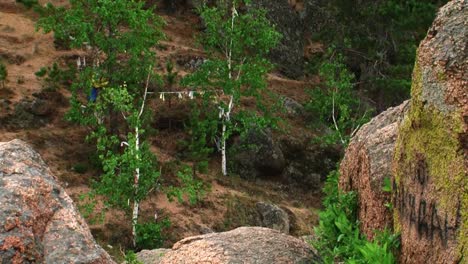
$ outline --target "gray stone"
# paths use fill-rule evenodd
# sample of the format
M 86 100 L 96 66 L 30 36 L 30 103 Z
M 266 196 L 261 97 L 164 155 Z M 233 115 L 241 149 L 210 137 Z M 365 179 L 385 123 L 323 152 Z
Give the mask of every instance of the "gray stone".
M 319 144 L 312 142 L 311 139 L 299 139 L 292 136 L 287 136 L 281 140 L 281 149 L 288 163 L 288 164 L 282 175 L 283 181 L 289 184 L 293 184 L 308 190 L 315 191 L 321 191 L 321 183 L 329 172 L 335 168 L 336 164 L 340 158 L 340 149 L 334 146 L 322 146 Z
M 256 205 L 257 210 L 261 216 L 262 226 L 276 230 L 286 234 L 289 234 L 290 227 L 289 218 L 288 214 L 282 209 L 276 205 L 262 202 L 258 202 Z
M 375 230 L 382 230 L 392 225 L 392 212 L 385 204 L 390 202 L 391 194 L 382 190 L 385 177 L 392 178 L 392 162 L 395 152 L 398 129 L 409 107 L 409 102 L 407 100 L 399 106 L 391 108 L 375 117 L 369 122 L 363 126 L 351 140 L 340 166 L 340 188 L 345 191 L 354 191 L 358 193 L 358 215 L 360 222 L 360 229 L 362 233 L 366 235 L 368 239 L 372 239 L 375 234 Z
M 222 264 L 247 263 L 263 264 L 282 263 L 300 264 L 313 263 L 322 263 L 320 257 L 312 250 L 311 246 L 294 237 L 286 235 L 278 231 L 261 227 L 241 227 L 231 231 L 191 237 L 186 238 L 176 243 L 170 251 L 160 249 L 153 251 L 145 252 L 144 264 L 187 264 L 210 263 Z M 154 253 L 154 258 L 149 254 Z
M 277 30 L 282 34 L 282 39 L 280 43 L 271 53 L 271 58 L 273 62 L 277 64 L 281 72 L 286 76 L 292 78 L 297 78 L 303 75 L 304 67 L 304 26 L 302 16 L 285 0 L 274 1 L 268 0 L 258 0 L 252 2 L 253 8 L 263 8 L 267 10 L 267 18 L 275 25 Z
M 283 106 L 286 111 L 289 115 L 302 115 L 304 112 L 304 107 L 298 102 L 293 99 L 288 97 L 284 97 L 283 100 Z
M 160 263 L 162 259 L 163 259 L 165 254 L 172 251 L 171 249 L 161 248 L 160 249 L 148 250 L 143 250 L 137 253 L 137 259 L 141 262 L 145 264 L 154 263 Z
M 232 156 L 231 161 L 231 168 L 233 172 L 239 174 L 242 178 L 249 179 L 254 179 L 258 177 L 269 177 L 281 174 L 286 165 L 286 161 L 281 150 L 278 142 L 274 138 L 270 129 L 263 130 L 255 129 L 251 129 L 230 151 Z
M 468 224 L 466 220 L 468 209 L 468 79 L 468 0 L 452 0 L 439 10 L 436 18 L 418 49 L 412 80 L 410 108 L 399 128 L 392 168 L 394 175 L 393 191 L 394 215 L 394 225 L 401 232 L 401 248 L 400 263 L 465 263 L 468 256 Z
M 110 257 L 94 240 L 86 223 L 75 207 L 71 199 L 57 181 L 39 155 L 20 139 L 0 144 L 0 263 L 91 263 L 95 264 L 114 263 Z
M 297 162 L 293 162 L 288 165 L 284 171 L 282 176 L 286 183 L 290 184 L 295 185 L 303 186 L 311 191 L 319 191 L 321 188 L 321 182 L 322 176 L 319 174 L 310 171 L 305 164 L 301 164 Z

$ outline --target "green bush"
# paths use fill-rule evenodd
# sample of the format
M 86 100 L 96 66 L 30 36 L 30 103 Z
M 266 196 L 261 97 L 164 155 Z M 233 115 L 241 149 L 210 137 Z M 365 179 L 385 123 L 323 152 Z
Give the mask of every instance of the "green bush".
M 329 0 L 320 2 L 317 11 L 323 12 L 320 17 L 324 17 L 320 32 L 314 38 L 323 43 L 334 43 L 346 59 L 346 65 L 356 74 L 361 96 L 368 98 L 371 103 L 379 112 L 393 105 L 397 105 L 409 97 L 412 71 L 416 54 L 416 50 L 419 43 L 426 35 L 428 29 L 434 19 L 437 9 L 449 1 L 445 0 L 410 0 L 406 1 L 398 0 Z
M 175 196 L 180 204 L 185 201 L 184 196 L 185 195 L 187 196 L 189 204 L 193 206 L 202 201 L 206 193 L 206 187 L 203 182 L 194 178 L 192 169 L 188 166 L 185 165 L 178 173 L 177 171 L 177 176 L 181 182 L 181 187 L 170 186 L 167 190 L 167 195 L 168 199 L 172 202 Z
M 28 9 L 33 7 L 37 5 L 38 5 L 38 0 L 17 0 L 15 1 L 24 5 L 24 6 L 28 8 Z
M 217 112 L 211 107 L 207 105 L 207 102 L 203 102 L 200 106 L 195 103 L 191 105 L 190 114 L 189 118 L 185 124 L 185 128 L 189 135 L 189 139 L 181 142 L 181 146 L 185 147 L 187 154 L 186 154 L 189 159 L 196 162 L 204 161 L 208 159 L 209 155 L 213 153 L 215 149 L 212 143 L 214 140 L 215 135 L 218 128 L 218 121 Z
M 141 262 L 137 259 L 137 255 L 132 251 L 128 251 L 125 255 L 125 263 L 128 264 L 144 264 Z
M 0 83 L 2 88 L 4 88 L 5 84 L 4 84 L 8 75 L 8 73 L 5 65 L 0 61 Z
M 326 144 L 333 144 L 340 143 L 346 146 L 349 140 L 359 128 L 362 125 L 369 120 L 369 115 L 370 111 L 364 109 L 359 98 L 354 90 L 354 86 L 353 81 L 355 77 L 347 68 L 344 62 L 344 56 L 331 47 L 327 54 L 328 59 L 321 64 L 319 68 L 319 74 L 322 80 L 324 87 L 317 87 L 309 91 L 311 99 L 304 107 L 318 122 L 312 122 L 318 125 L 326 125 L 332 132 L 317 139 Z
M 66 86 L 67 85 L 69 86 L 76 76 L 76 72 L 75 68 L 69 65 L 67 69 L 60 69 L 57 63 L 53 63 L 52 67 L 41 67 L 39 71 L 35 72 L 35 75 L 39 78 L 44 78 L 44 88 L 51 90 L 56 90 L 62 85 Z
M 320 218 L 318 227 L 315 228 L 315 232 L 318 237 L 313 243 L 314 247 L 318 250 L 326 263 L 333 263 L 337 261 L 348 263 L 356 263 L 369 264 L 380 263 L 389 264 L 396 263 L 393 253 L 399 246 L 399 236 L 388 231 L 378 232 L 372 242 L 368 241 L 364 236 L 360 234 L 357 216 L 357 195 L 353 192 L 343 193 L 338 188 L 339 172 L 333 171 L 328 177 L 324 190 L 326 196 L 324 200 L 324 210 L 318 214 Z
M 196 170 L 200 173 L 207 173 L 208 171 L 209 164 L 208 161 L 201 161 L 197 163 L 196 164 Z
M 165 238 L 163 234 L 163 231 L 171 226 L 171 223 L 169 219 L 165 219 L 160 222 L 155 222 L 139 224 L 136 225 L 137 239 L 136 238 L 137 247 L 140 249 L 153 249 L 162 247 L 164 242 Z
M 87 172 L 88 170 L 88 166 L 86 164 L 78 163 L 76 164 L 72 167 L 72 170 L 79 174 L 83 174 Z

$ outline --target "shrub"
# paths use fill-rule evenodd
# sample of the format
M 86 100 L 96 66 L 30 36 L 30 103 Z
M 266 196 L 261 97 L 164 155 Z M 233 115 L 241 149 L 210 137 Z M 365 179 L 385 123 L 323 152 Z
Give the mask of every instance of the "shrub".
M 410 0 L 406 1 L 398 0 L 329 0 L 320 2 L 316 12 L 324 12 L 316 17 L 322 17 L 324 22 L 317 36 L 319 42 L 335 44 L 345 57 L 346 64 L 357 76 L 358 86 L 362 96 L 368 97 L 370 102 L 380 112 L 393 105 L 399 104 L 409 96 L 411 81 L 411 76 L 418 44 L 426 35 L 428 29 L 432 22 L 439 7 L 447 2 L 447 0 Z
M 171 223 L 169 219 L 165 219 L 160 222 L 155 222 L 139 224 L 136 225 L 137 238 L 136 242 L 139 249 L 153 249 L 162 247 L 165 239 L 163 235 L 164 230 L 170 227 Z
M 38 5 L 38 0 L 16 0 L 16 2 L 23 4 L 25 7 L 29 9 L 33 7 Z
M 174 197 L 176 197 L 179 203 L 183 203 L 185 201 L 184 196 L 185 195 L 187 196 L 189 204 L 193 206 L 200 202 L 206 194 L 206 188 L 203 183 L 203 182 L 194 178 L 192 169 L 186 165 L 178 172 L 177 171 L 177 176 L 181 182 L 181 186 L 179 187 L 170 186 L 167 191 L 167 196 L 169 201 L 173 201 Z
M 123 263 L 130 264 L 143 264 L 142 262 L 138 261 L 137 256 L 133 251 L 128 251 L 125 255 L 125 262 Z
M 72 77 L 70 108 L 67 119 L 89 127 L 92 132 L 88 136 L 88 140 L 94 140 L 102 167 L 103 174 L 93 186 L 97 194 L 102 195 L 107 205 L 122 209 L 132 215 L 132 228 L 133 244 L 136 245 L 136 227 L 138 223 L 139 207 L 140 203 L 152 190 L 156 189 L 159 172 L 155 167 L 157 163 L 155 155 L 149 150 L 148 135 L 152 115 L 147 107 L 151 98 L 148 94 L 148 85 L 152 75 L 155 57 L 153 48 L 164 35 L 161 29 L 164 21 L 151 10 L 143 9 L 143 1 L 114 0 L 110 1 L 92 0 L 70 0 L 70 7 L 56 7 L 49 3 L 42 11 L 37 27 L 43 29 L 45 33 L 53 31 L 57 39 L 70 39 L 70 48 L 78 48 L 100 52 L 88 52 L 90 64 L 80 70 L 79 74 Z M 59 74 L 54 73 L 50 78 L 54 81 Z
M 357 217 L 357 195 L 353 192 L 343 193 L 338 188 L 339 172 L 333 171 L 329 175 L 323 191 L 326 195 L 324 202 L 324 210 L 319 213 L 319 226 L 314 229 L 319 239 L 313 242 L 314 247 L 319 251 L 326 263 L 332 263 L 336 261 L 344 261 L 347 263 L 369 263 L 367 264 L 380 263 L 391 264 L 396 262 L 393 252 L 399 247 L 399 236 L 388 231 L 378 232 L 372 242 L 368 241 L 359 231 L 359 223 Z
M 364 110 L 358 97 L 353 90 L 353 86 L 354 75 L 349 71 L 344 63 L 344 57 L 331 47 L 328 52 L 329 59 L 322 63 L 319 70 L 319 74 L 323 81 L 324 85 L 323 89 L 318 88 L 308 91 L 312 99 L 306 104 L 305 108 L 321 122 L 315 124 L 325 124 L 332 132 L 318 139 L 327 144 L 341 143 L 343 145 L 347 145 L 348 141 L 369 118 L 369 111 Z
M 0 83 L 2 88 L 6 87 L 5 86 L 5 82 L 8 75 L 8 73 L 5 65 L 0 61 Z

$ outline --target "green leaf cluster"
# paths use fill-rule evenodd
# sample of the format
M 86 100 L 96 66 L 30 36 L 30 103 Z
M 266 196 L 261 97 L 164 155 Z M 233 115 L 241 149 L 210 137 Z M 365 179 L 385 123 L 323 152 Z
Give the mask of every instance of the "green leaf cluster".
M 117 87 L 126 82 L 131 93 L 142 93 L 141 85 L 146 78 L 150 66 L 154 64 L 155 54 L 152 49 L 164 36 L 161 29 L 164 21 L 154 14 L 152 10 L 143 9 L 144 1 L 108 0 L 70 0 L 70 8 L 56 7 L 49 3 L 42 11 L 43 14 L 36 26 L 43 29 L 45 33 L 53 31 L 56 39 L 64 40 L 70 43 L 70 47 L 86 50 L 91 57 L 86 59 L 90 65 L 80 72 L 80 76 L 72 84 L 73 100 L 80 100 L 80 95 L 88 95 L 92 87 L 92 78 L 102 78 L 108 80 L 108 86 Z M 73 107 L 72 111 L 77 111 Z
M 169 219 L 165 219 L 159 222 L 148 222 L 143 224 L 139 224 L 136 226 L 137 234 L 137 245 L 139 249 L 154 249 L 162 247 L 165 239 L 163 232 L 171 226 Z
M 4 88 L 5 84 L 3 83 L 5 82 L 8 75 L 8 72 L 6 66 L 3 62 L 0 61 L 0 83 L 2 84 L 2 88 Z
M 326 21 L 317 35 L 317 39 L 326 43 L 333 43 L 345 56 L 347 66 L 356 73 L 362 94 L 370 99 L 379 112 L 408 98 L 411 84 L 411 76 L 417 48 L 420 42 L 425 36 L 436 14 L 437 8 L 448 2 L 446 0 L 329 0 L 321 3 Z
M 392 264 L 397 262 L 393 254 L 399 247 L 399 236 L 387 230 L 381 232 L 377 231 L 373 241 L 369 241 L 359 232 L 359 222 L 357 218 L 357 195 L 353 192 L 349 192 L 345 193 L 339 190 L 338 185 L 339 173 L 333 170 L 328 177 L 324 189 L 325 196 L 324 201 L 324 210 L 319 213 L 319 224 L 315 229 L 317 239 L 313 242 L 314 246 L 320 253 L 326 263 L 336 263 L 337 261 L 346 263 L 367 264 L 379 263 Z
M 266 75 L 274 67 L 267 58 L 268 53 L 278 44 L 281 36 L 266 17 L 266 10 L 250 8 L 240 11 L 240 1 L 231 0 L 229 1 L 222 1 L 213 7 L 203 6 L 198 10 L 205 26 L 200 42 L 206 50 L 210 57 L 195 72 L 183 79 L 182 84 L 187 86 L 194 87 L 206 92 L 205 103 L 200 110 L 205 113 L 212 110 L 232 113 L 229 117 L 210 115 L 205 117 L 217 119 L 218 127 L 225 125 L 227 130 L 221 135 L 217 135 L 218 143 L 223 142 L 234 133 L 255 125 L 256 121 L 266 119 L 271 116 L 266 109 L 262 102 L 262 92 L 267 86 Z M 264 113 L 257 113 L 251 110 L 247 113 L 240 111 L 232 111 L 229 107 L 232 96 L 232 106 L 236 106 L 241 103 L 241 99 L 247 97 L 254 97 L 258 109 Z M 214 122 L 210 121 L 204 124 L 205 130 L 199 129 L 196 135 L 203 138 L 208 135 L 213 137 L 211 129 L 215 127 Z M 270 117 L 269 122 L 273 123 L 274 119 Z
M 189 118 L 185 123 L 185 130 L 189 133 L 189 138 L 181 142 L 181 145 L 185 148 L 185 152 L 189 153 L 186 157 L 195 162 L 202 162 L 208 160 L 209 156 L 214 150 L 213 142 L 218 128 L 218 116 L 215 109 L 209 105 L 209 99 L 204 99 L 200 104 L 192 103 L 190 109 L 190 114 Z
M 365 109 L 355 91 L 353 82 L 355 77 L 348 69 L 344 62 L 344 56 L 331 47 L 328 52 L 329 59 L 323 62 L 319 69 L 319 74 L 322 80 L 322 87 L 317 87 L 308 91 L 311 98 L 309 102 L 305 105 L 305 109 L 314 117 L 312 118 L 320 122 L 313 122 L 316 126 L 324 124 L 328 127 L 331 132 L 317 139 L 319 141 L 326 144 L 333 144 L 340 143 L 346 145 L 353 134 L 358 128 L 369 120 L 370 115 L 370 111 Z
M 29 9 L 30 8 L 34 7 L 38 5 L 38 0 L 16 0 L 16 2 L 23 4 L 25 7 Z
M 44 83 L 45 87 L 43 88 L 50 90 L 55 90 L 63 86 L 69 86 L 76 77 L 76 69 L 69 65 L 67 69 L 60 69 L 57 63 L 53 63 L 52 67 L 41 67 L 39 71 L 35 72 L 35 75 L 39 78 L 44 78 Z
M 49 3 L 41 11 L 41 17 L 36 25 L 47 33 L 53 31 L 56 39 L 66 41 L 73 48 L 82 49 L 88 63 L 73 78 L 71 88 L 71 108 L 67 116 L 69 120 L 88 127 L 90 132 L 86 139 L 96 144 L 98 163 L 102 165 L 102 174 L 93 184 L 95 195 L 102 195 L 106 206 L 116 207 L 124 210 L 129 214 L 133 212 L 132 219 L 133 228 L 138 224 L 138 210 L 131 210 L 137 208 L 140 202 L 152 191 L 158 188 L 159 172 L 155 155 L 150 150 L 150 146 L 147 141 L 152 114 L 145 105 L 149 104 L 148 87 L 156 55 L 153 48 L 164 36 L 162 30 L 163 20 L 150 9 L 144 9 L 144 1 L 112 0 L 70 0 L 70 5 L 66 7 L 56 7 Z M 59 77 L 57 64 L 47 70 L 49 79 L 53 82 Z M 92 91 L 98 94 L 96 98 L 88 99 Z M 38 74 L 45 75 L 45 71 Z M 138 237 L 134 237 L 135 244 Z
M 172 202 L 175 196 L 179 203 L 184 203 L 185 199 L 184 198 L 185 195 L 187 197 L 189 204 L 193 206 L 202 201 L 206 194 L 206 187 L 202 181 L 195 179 L 193 173 L 192 169 L 188 166 L 184 166 L 177 174 L 178 179 L 179 177 L 180 183 L 180 187 L 170 186 L 166 192 L 168 199 Z

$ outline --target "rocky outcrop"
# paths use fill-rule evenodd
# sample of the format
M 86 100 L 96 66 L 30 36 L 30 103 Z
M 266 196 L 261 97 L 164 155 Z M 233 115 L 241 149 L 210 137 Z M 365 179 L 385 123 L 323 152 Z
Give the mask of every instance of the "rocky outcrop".
M 60 92 L 54 91 L 41 91 L 43 92 L 33 94 L 32 99 L 23 99 L 15 104 L 8 100 L 0 100 L 0 109 L 2 112 L 0 115 L 0 126 L 4 126 L 10 129 L 16 130 L 17 129 L 30 129 L 42 127 L 51 121 L 57 113 L 57 109 L 68 106 L 68 101 Z
M 230 171 L 239 175 L 244 179 L 253 180 L 260 178 L 278 180 L 286 184 L 312 191 L 320 192 L 322 183 L 329 171 L 336 167 L 336 163 L 340 158 L 340 149 L 330 146 L 322 146 L 314 142 L 309 138 L 299 138 L 289 135 L 280 139 L 274 136 L 270 130 L 264 130 L 252 129 L 243 137 L 234 143 L 229 151 L 230 163 Z
M 280 43 L 270 55 L 273 62 L 277 64 L 281 72 L 288 77 L 293 78 L 297 78 L 303 75 L 304 65 L 304 28 L 303 19 L 301 16 L 287 0 L 272 1 L 270 0 L 258 0 L 251 3 L 256 7 L 264 8 L 267 12 L 267 16 L 269 19 L 275 26 L 278 31 L 283 35 Z
M 272 132 L 269 130 L 251 129 L 245 137 L 241 138 L 237 144 L 230 150 L 232 154 L 231 163 L 232 171 L 238 174 L 243 178 L 248 179 L 254 179 L 266 174 L 272 176 L 281 174 L 286 164 L 286 162 L 278 142 L 274 138 Z
M 468 256 L 468 120 L 468 0 L 452 0 L 440 10 L 427 36 L 420 45 L 413 75 L 410 109 L 399 130 L 394 163 L 394 185 L 395 229 L 401 232 L 401 263 L 462 263 Z
M 257 210 L 261 217 L 262 226 L 276 230 L 286 234 L 289 234 L 290 227 L 289 218 L 288 214 L 282 209 L 276 205 L 262 202 L 258 202 L 256 205 Z
M 405 104 L 382 113 L 363 128 L 351 142 L 341 166 L 340 188 L 347 190 L 357 190 L 359 199 L 359 219 L 361 223 L 361 229 L 368 237 L 372 236 L 373 229 L 380 229 L 392 223 L 395 231 L 401 233 L 401 249 L 399 259 L 399 263 L 462 263 L 468 256 L 468 79 L 468 0 L 452 0 L 440 10 L 427 36 L 420 45 L 414 70 L 411 92 L 411 100 L 407 111 Z M 391 187 L 392 199 L 381 191 L 382 181 L 387 175 L 393 179 Z M 388 211 L 385 206 L 389 201 L 394 211 Z
M 0 257 L 1 263 L 114 263 L 106 252 L 96 244 L 86 223 L 76 209 L 71 199 L 51 174 L 49 170 L 38 154 L 25 143 L 19 140 L 13 140 L 12 142 L 0 143 Z
M 137 253 L 138 258 L 148 264 L 176 264 L 215 263 L 219 264 L 228 263 L 253 263 L 260 264 L 283 263 L 321 263 L 320 259 L 313 251 L 309 245 L 298 239 L 281 233 L 275 230 L 259 227 L 241 227 L 234 230 L 226 232 L 203 235 L 186 238 L 176 243 L 173 247 L 171 251 L 166 251 L 156 250 L 152 252 L 144 251 Z M 152 253 L 154 257 L 150 257 Z
M 296 138 L 292 136 L 288 136 L 281 139 L 280 147 L 287 161 L 287 165 L 282 174 L 282 178 L 285 183 L 297 186 L 312 192 L 317 191 L 317 192 L 321 191 L 321 182 L 325 179 L 327 174 L 336 167 L 336 163 L 339 161 L 341 154 L 340 155 L 341 150 L 332 146 L 325 146 L 312 142 L 312 140 L 308 138 Z
M 392 211 L 385 205 L 391 203 L 391 193 L 383 190 L 384 180 L 387 176 L 389 183 L 392 177 L 392 163 L 399 125 L 408 109 L 409 102 L 407 101 L 399 106 L 391 108 L 375 117 L 370 122 L 363 126 L 351 141 L 347 149 L 340 166 L 340 189 L 347 191 L 355 191 L 359 193 L 358 200 L 358 214 L 360 222 L 360 229 L 369 239 L 373 238 L 375 230 L 382 230 L 387 227 L 392 227 Z
M 293 117 L 295 116 L 299 116 L 299 117 L 303 115 L 305 111 L 304 106 L 295 100 L 291 98 L 287 97 L 283 97 L 282 99 L 283 107 L 286 112 L 288 115 Z

